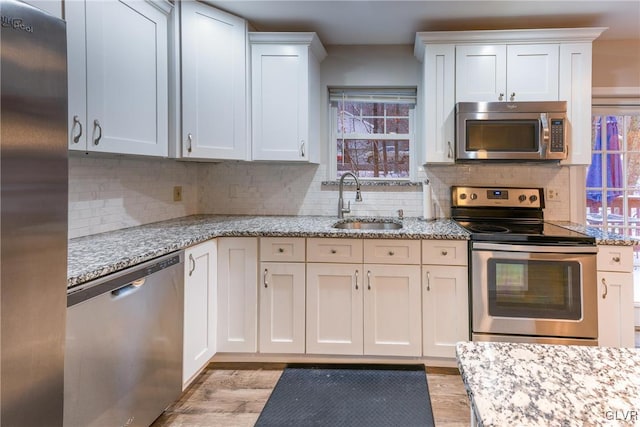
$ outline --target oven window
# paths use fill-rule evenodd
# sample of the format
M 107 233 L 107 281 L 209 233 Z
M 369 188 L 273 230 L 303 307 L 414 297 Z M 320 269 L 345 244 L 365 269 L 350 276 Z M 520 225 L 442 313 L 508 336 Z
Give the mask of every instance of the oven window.
M 489 312 L 490 316 L 505 317 L 577 320 L 581 318 L 581 305 L 580 264 L 575 261 L 549 261 L 501 259 L 493 258 L 488 261 L 488 288 Z
M 466 120 L 466 132 L 467 136 L 466 149 L 468 151 L 507 152 L 538 152 L 538 131 L 539 125 L 537 120 Z

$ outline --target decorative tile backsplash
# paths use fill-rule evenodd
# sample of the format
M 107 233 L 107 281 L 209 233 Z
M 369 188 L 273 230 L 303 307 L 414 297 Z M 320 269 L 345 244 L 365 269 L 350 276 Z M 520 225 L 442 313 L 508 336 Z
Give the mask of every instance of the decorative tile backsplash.
M 193 163 L 164 159 L 81 157 L 74 155 L 70 159 L 69 204 L 69 236 L 73 238 L 197 213 L 263 215 L 337 215 L 338 186 L 321 184 L 327 179 L 326 165 L 308 165 L 235 162 L 211 163 Z M 552 187 L 565 192 L 558 201 L 546 201 L 545 218 L 552 220 L 570 220 L 569 168 L 555 165 L 529 165 L 474 164 L 428 166 L 420 179 L 429 178 L 438 209 L 437 216 L 448 217 L 450 206 L 450 186 L 455 185 Z M 351 216 L 396 216 L 398 208 L 403 210 L 405 216 L 413 217 L 422 216 L 422 188 L 418 186 L 362 186 L 363 201 L 356 204 L 354 186 L 345 186 L 344 202 L 351 201 Z M 173 186 L 182 186 L 182 202 L 173 202 Z
M 197 213 L 197 170 L 196 165 L 164 159 L 81 157 L 74 153 L 69 160 L 69 237 L 72 238 L 114 230 Z M 182 186 L 182 202 L 173 202 L 173 186 Z

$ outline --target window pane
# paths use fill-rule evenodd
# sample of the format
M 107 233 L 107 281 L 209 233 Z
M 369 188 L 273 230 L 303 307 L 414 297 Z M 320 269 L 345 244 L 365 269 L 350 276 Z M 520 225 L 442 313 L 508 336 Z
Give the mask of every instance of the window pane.
M 395 118 L 393 119 L 387 119 L 386 124 L 387 122 L 387 134 L 409 134 L 409 120 L 405 118 Z
M 409 116 L 410 108 L 411 107 L 407 104 L 386 104 L 386 115 L 388 116 L 392 116 L 396 117 L 398 116 L 402 116 L 406 117 Z
M 633 116 L 627 116 L 625 121 L 627 137 L 627 146 L 629 151 L 640 151 L 640 115 Z
M 337 141 L 338 153 L 338 157 L 337 178 L 347 171 L 353 171 L 358 177 L 369 178 L 407 178 L 409 175 L 409 140 L 385 141 L 346 139 Z

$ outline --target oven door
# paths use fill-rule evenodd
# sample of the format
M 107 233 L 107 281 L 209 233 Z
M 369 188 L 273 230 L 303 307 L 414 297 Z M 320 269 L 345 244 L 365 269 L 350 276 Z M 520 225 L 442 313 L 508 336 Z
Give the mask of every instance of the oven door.
M 471 258 L 472 316 L 472 329 L 474 334 L 496 334 L 597 339 L 597 319 L 596 246 L 543 246 L 473 242 Z

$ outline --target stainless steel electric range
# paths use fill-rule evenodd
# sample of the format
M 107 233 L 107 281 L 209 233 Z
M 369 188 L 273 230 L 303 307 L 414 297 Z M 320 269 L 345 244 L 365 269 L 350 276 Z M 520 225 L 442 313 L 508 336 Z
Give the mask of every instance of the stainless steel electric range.
M 452 187 L 452 219 L 471 233 L 469 249 L 470 313 L 472 339 L 478 341 L 506 341 L 593 345 L 597 345 L 597 318 L 596 247 L 595 238 L 543 221 L 544 195 L 542 188 Z

